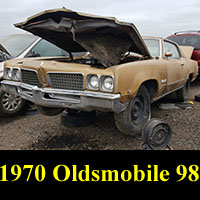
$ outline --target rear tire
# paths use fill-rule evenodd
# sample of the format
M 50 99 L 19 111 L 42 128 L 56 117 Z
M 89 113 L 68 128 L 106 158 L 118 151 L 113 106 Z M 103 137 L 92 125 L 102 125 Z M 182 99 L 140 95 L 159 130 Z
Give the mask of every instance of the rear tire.
M 177 101 L 179 102 L 183 102 L 183 101 L 187 100 L 187 99 L 189 95 L 190 84 L 190 80 L 187 80 L 187 81 L 184 86 L 184 87 L 180 89 L 177 91 L 176 92 Z
M 139 89 L 137 94 L 135 98 L 131 100 L 128 106 L 125 110 L 120 113 L 114 113 L 115 124 L 120 131 L 121 132 L 128 135 L 135 136 L 140 133 L 141 133 L 144 126 L 151 116 L 150 100 L 150 96 L 148 92 L 148 91 L 144 85 L 142 85 Z
M 36 105 L 35 105 L 37 110 L 39 110 L 37 111 L 44 115 L 49 116 L 54 116 L 59 114 L 62 113 L 64 109 L 62 108 L 50 108 L 42 106 Z

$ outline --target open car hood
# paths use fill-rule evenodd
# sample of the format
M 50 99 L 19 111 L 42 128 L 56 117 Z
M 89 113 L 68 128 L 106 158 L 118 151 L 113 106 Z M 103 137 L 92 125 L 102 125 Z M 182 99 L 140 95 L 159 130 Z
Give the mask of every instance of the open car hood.
M 93 57 L 97 59 L 101 64 L 107 67 L 119 64 L 124 54 L 129 51 L 137 53 L 147 57 L 151 57 L 149 52 L 136 28 L 133 24 L 120 22 L 114 18 L 104 17 L 80 13 L 64 8 L 60 9 L 57 9 L 45 11 L 33 16 L 29 18 L 23 23 L 15 24 L 15 26 L 22 29 L 32 33 L 56 45 L 64 50 L 68 52 L 78 52 L 87 51 L 91 53 Z

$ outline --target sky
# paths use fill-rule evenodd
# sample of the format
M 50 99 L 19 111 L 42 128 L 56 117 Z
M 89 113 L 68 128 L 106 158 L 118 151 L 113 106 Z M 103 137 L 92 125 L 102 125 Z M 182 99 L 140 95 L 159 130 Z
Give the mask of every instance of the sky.
M 0 9 L 0 38 L 10 34 L 23 33 L 20 29 L 15 28 L 13 24 L 25 21 L 29 17 L 45 10 L 64 7 L 73 10 L 86 13 L 104 16 L 116 17 L 118 20 L 128 22 L 134 23 L 141 35 L 146 36 L 153 36 L 166 37 L 177 31 L 188 30 L 200 30 L 200 0 L 136 0 L 91 0 L 16 0 L 1 0 Z

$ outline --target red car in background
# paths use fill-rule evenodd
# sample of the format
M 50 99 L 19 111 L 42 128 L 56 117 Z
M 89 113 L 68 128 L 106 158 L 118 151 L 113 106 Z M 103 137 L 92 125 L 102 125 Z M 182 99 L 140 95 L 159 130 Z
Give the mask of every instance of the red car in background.
M 172 35 L 167 37 L 167 39 L 171 40 L 175 42 L 181 46 L 190 46 L 194 47 L 194 50 L 191 59 L 196 61 L 198 62 L 199 72 L 200 74 L 200 30 L 198 31 L 183 31 L 177 32 Z

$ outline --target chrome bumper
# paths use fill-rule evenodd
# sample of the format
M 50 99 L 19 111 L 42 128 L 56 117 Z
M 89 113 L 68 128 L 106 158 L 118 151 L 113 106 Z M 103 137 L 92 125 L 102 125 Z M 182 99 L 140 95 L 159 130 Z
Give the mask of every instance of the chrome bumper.
M 11 94 L 20 95 L 24 99 L 32 102 L 38 105 L 47 107 L 62 108 L 69 108 L 88 111 L 96 110 L 103 111 L 112 111 L 118 113 L 125 109 L 127 105 L 120 103 L 119 98 L 120 100 L 120 94 L 111 94 L 98 92 L 82 91 L 73 91 L 57 89 L 45 88 L 38 88 L 38 87 L 19 82 L 3 80 L 1 83 L 4 91 Z

